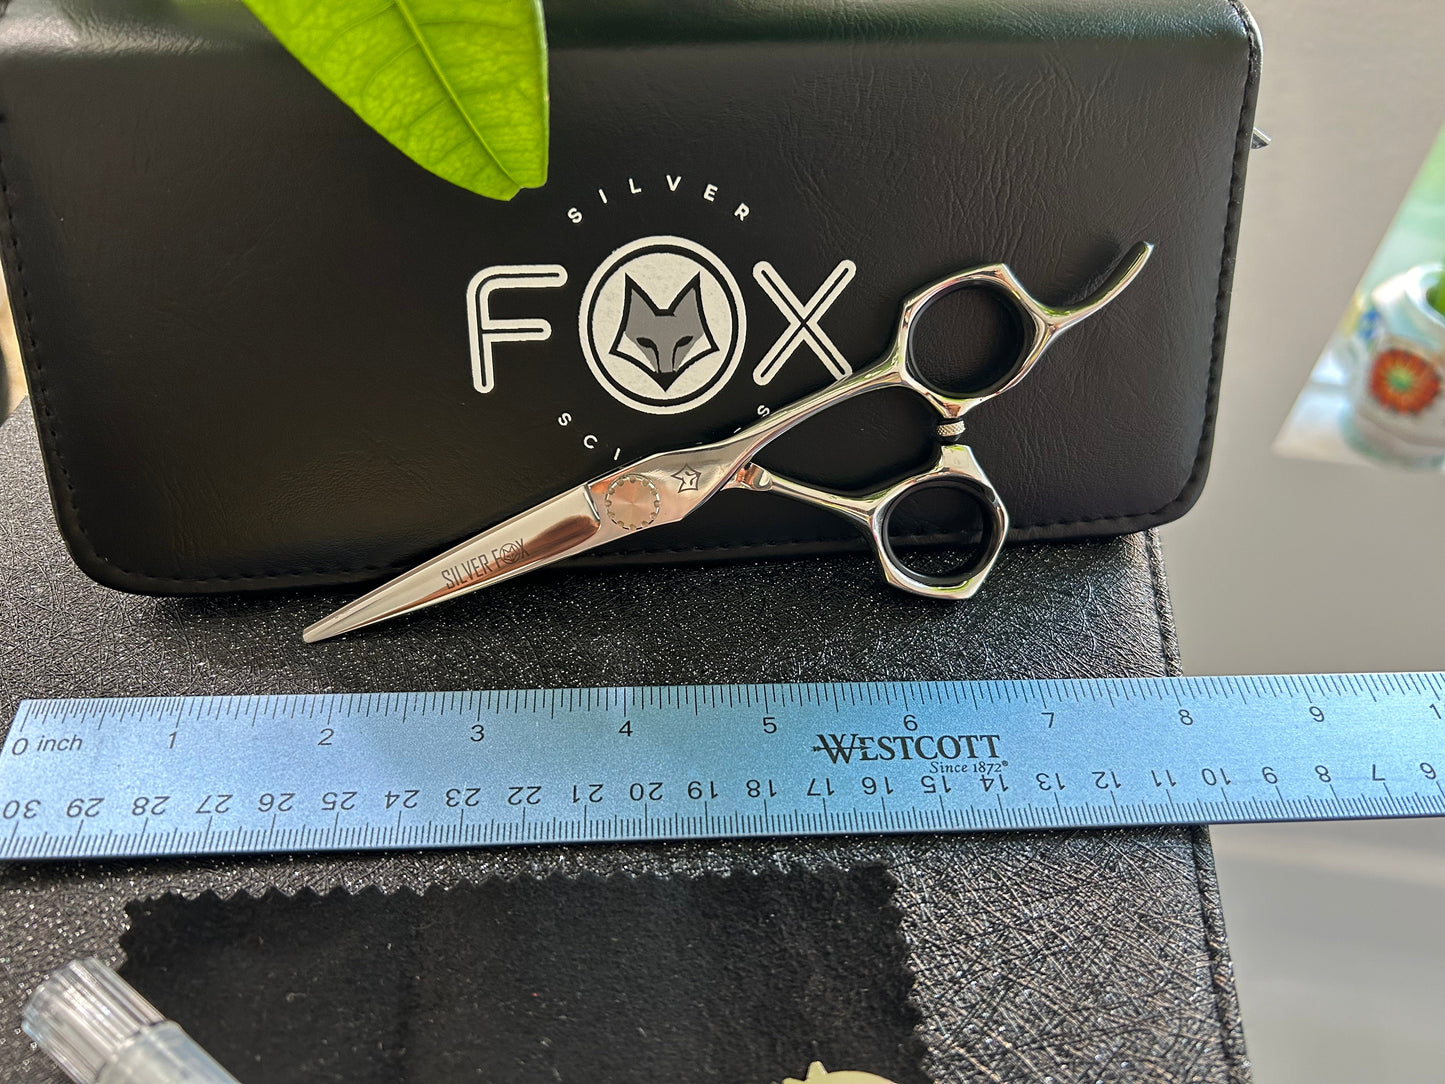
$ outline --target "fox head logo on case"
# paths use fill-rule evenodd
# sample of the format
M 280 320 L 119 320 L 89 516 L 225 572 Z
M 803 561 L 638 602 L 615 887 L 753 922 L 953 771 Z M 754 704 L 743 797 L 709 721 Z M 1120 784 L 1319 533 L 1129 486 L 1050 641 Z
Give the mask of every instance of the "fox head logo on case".
M 629 274 L 626 278 L 626 296 L 621 323 L 611 354 L 636 362 L 666 392 L 679 374 L 694 362 L 716 352 L 717 348 L 707 326 L 700 299 L 700 275 L 696 275 L 667 307 L 659 309 Z
M 615 251 L 595 271 L 585 289 L 579 315 L 579 337 L 588 368 L 610 395 L 629 406 L 649 413 L 668 414 L 689 410 L 715 395 L 735 373 L 742 354 L 746 330 L 745 309 L 738 284 L 724 264 L 705 247 L 677 236 L 641 238 Z

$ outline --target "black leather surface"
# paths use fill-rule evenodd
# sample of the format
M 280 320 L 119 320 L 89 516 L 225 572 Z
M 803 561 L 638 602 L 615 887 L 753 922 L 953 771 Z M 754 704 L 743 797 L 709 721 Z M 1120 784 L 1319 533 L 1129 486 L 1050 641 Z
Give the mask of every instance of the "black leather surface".
M 967 606 L 933 603 L 882 587 L 864 558 L 849 556 L 715 566 L 557 572 L 520 581 L 363 635 L 305 647 L 298 631 L 343 596 L 301 594 L 160 600 L 115 593 L 87 581 L 67 559 L 46 506 L 28 407 L 0 429 L 0 719 L 24 696 L 424 689 L 617 683 L 1164 674 L 1178 667 L 1156 541 L 1145 533 L 1094 543 L 1020 546 L 1006 553 L 982 595 Z M 57 1079 L 12 1026 L 23 998 L 48 969 L 87 952 L 115 960 L 129 902 L 169 892 L 425 888 L 497 876 L 637 872 L 677 876 L 764 869 L 800 870 L 884 862 L 894 874 L 929 1075 L 937 1081 L 1244 1081 L 1248 1075 L 1207 837 L 1204 830 L 1164 829 L 634 846 L 557 847 L 348 856 L 13 865 L 0 869 L 0 937 L 11 979 L 1 987 L 0 1077 L 25 1084 Z M 747 993 L 723 991 L 719 1013 Z
M 80 565 L 105 583 L 142 592 L 197 593 L 368 580 L 408 564 L 616 463 L 723 434 L 831 379 L 805 346 L 763 387 L 751 373 L 787 323 L 753 276 L 765 260 L 804 301 L 844 259 L 858 272 L 819 323 L 848 361 L 863 363 L 885 346 L 902 296 L 957 268 L 1003 259 L 1046 302 L 1082 298 L 1136 240 L 1159 243 L 1151 267 L 1109 310 L 1068 334 L 1023 385 L 971 416 L 969 437 L 1013 513 L 1015 541 L 1115 534 L 1161 523 L 1186 511 L 1205 480 L 1258 61 L 1251 22 L 1235 0 L 943 2 L 786 3 L 548 0 L 553 130 L 551 181 L 503 205 L 468 195 L 412 165 L 319 85 L 236 4 L 173 4 L 156 0 L 11 0 L 0 19 L 0 164 L 6 208 L 2 249 L 62 528 Z M 611 397 L 584 365 L 577 312 L 592 270 L 618 245 L 677 234 L 712 250 L 734 275 L 748 320 L 738 370 L 716 397 L 684 414 L 644 414 Z M 926 454 L 932 420 L 912 396 L 884 392 L 833 411 L 770 448 L 765 462 L 810 481 L 860 485 L 909 468 Z M 638 536 L 631 555 L 673 559 L 836 548 L 856 541 L 842 520 L 771 497 L 726 493 L 684 525 Z M 568 269 L 565 287 L 501 290 L 491 304 L 497 318 L 547 318 L 550 341 L 497 344 L 492 392 L 473 390 L 465 296 L 470 278 L 486 266 L 556 264 Z M 958 378 L 988 355 L 987 328 L 940 307 L 929 368 Z

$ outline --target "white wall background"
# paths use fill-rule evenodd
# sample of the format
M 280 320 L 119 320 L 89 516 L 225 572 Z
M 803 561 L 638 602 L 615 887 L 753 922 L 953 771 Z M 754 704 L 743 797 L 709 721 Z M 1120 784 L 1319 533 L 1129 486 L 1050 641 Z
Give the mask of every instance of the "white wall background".
M 1268 449 L 1437 132 L 1445 121 L 1445 4 L 1420 0 L 1258 0 L 1252 6 L 1265 38 L 1264 69 L 1257 122 L 1276 142 L 1250 161 L 1215 448 L 1209 480 L 1197 508 L 1163 534 L 1185 661 L 1192 673 L 1445 668 L 1445 477 L 1282 459 Z
M 1252 5 L 1266 44 L 1257 124 L 1276 141 L 1251 161 L 1213 465 L 1201 502 L 1185 519 L 1163 531 L 1185 668 L 1195 674 L 1445 668 L 1445 478 L 1276 458 L 1270 444 L 1445 116 L 1445 5 L 1421 0 L 1257 0 Z M 1256 1084 L 1341 1084 L 1445 1081 L 1445 822 L 1417 821 L 1223 828 L 1213 832 Z

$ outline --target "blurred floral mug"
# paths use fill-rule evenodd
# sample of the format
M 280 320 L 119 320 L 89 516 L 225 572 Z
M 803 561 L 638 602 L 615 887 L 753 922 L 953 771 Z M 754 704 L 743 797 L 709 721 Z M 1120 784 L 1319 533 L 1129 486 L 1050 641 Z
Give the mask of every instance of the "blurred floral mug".
M 1354 330 L 1357 364 L 1350 383 L 1350 408 L 1343 425 L 1346 438 L 1364 453 L 1422 467 L 1445 464 L 1445 316 L 1431 303 L 1430 294 L 1441 279 L 1442 265 L 1421 265 L 1391 277 L 1371 291 Z

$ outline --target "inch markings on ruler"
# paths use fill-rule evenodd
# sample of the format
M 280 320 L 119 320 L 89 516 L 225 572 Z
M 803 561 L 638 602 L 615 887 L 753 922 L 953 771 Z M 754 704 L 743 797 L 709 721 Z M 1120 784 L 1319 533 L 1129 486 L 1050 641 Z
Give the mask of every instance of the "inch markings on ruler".
M 0 859 L 24 859 L 395 849 L 788 835 L 873 834 L 1445 815 L 1445 674 L 1376 674 L 1194 678 L 689 686 L 408 693 L 24 701 L 0 748 Z

